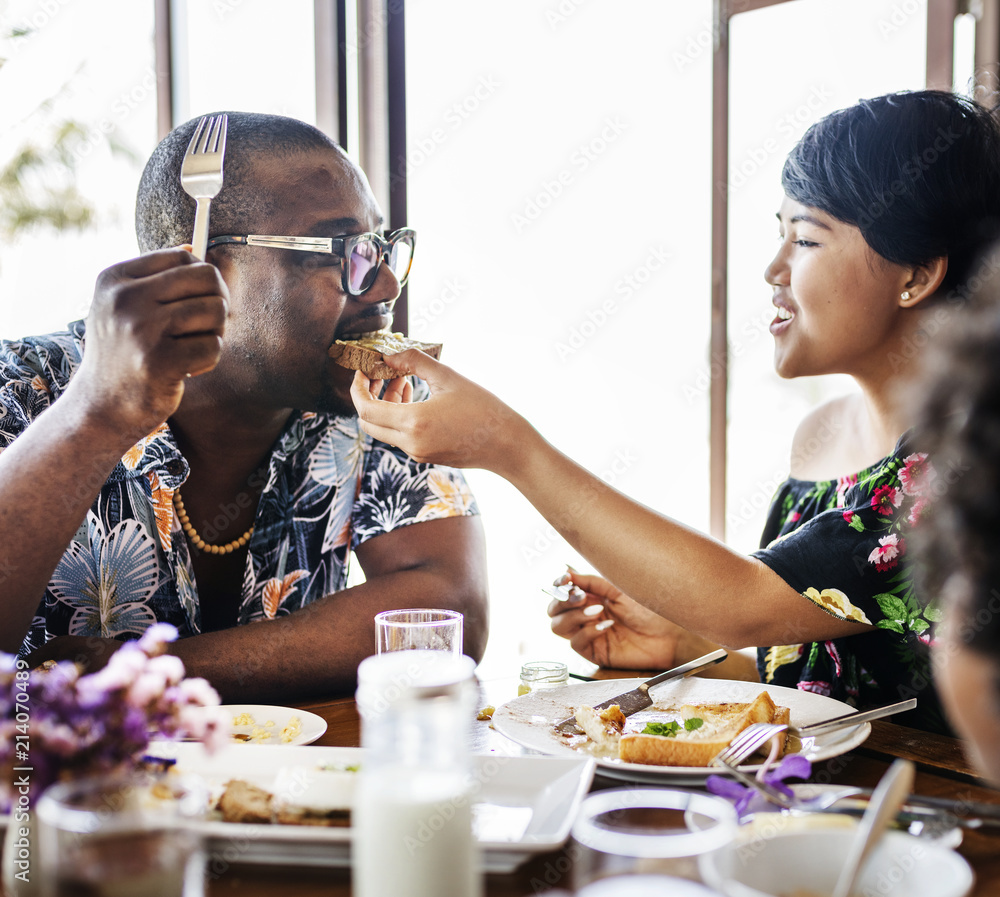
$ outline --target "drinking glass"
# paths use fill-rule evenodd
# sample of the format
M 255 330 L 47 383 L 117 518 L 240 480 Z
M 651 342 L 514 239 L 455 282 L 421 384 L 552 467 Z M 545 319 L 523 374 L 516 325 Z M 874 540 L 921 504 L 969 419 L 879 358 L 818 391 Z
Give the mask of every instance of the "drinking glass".
M 732 804 L 715 796 L 679 790 L 643 789 L 615 789 L 594 793 L 583 801 L 572 829 L 573 883 L 580 897 L 622 897 L 652 893 L 670 893 L 677 897 L 712 893 L 692 883 L 700 880 L 696 857 L 730 843 L 737 831 L 737 817 Z
M 377 654 L 394 651 L 413 650 L 443 651 L 457 658 L 463 655 L 463 614 L 441 609 L 415 608 L 386 611 L 375 615 Z
M 190 821 L 203 814 L 207 798 L 202 786 L 185 778 L 134 775 L 80 779 L 51 787 L 38 802 L 39 835 L 44 856 L 51 859 L 42 891 L 50 897 L 110 897 L 114 895 L 134 894 L 146 897 L 203 897 L 205 858 L 201 838 L 190 828 Z

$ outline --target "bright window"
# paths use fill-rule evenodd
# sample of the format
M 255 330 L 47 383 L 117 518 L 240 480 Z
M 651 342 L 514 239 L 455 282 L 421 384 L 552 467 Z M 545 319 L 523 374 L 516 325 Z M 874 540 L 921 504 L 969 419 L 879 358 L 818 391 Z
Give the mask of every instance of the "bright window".
M 548 439 L 628 494 L 703 529 L 707 526 L 708 362 L 711 2 L 633 2 L 624 7 L 601 4 L 476 4 L 454 1 L 407 5 L 407 113 L 410 222 L 421 233 L 410 289 L 411 334 L 444 342 L 443 360 L 497 393 L 534 422 Z M 468 474 L 485 513 L 494 611 L 488 662 L 509 673 L 517 653 L 537 659 L 569 653 L 568 644 L 549 634 L 540 589 L 579 557 L 512 488 L 492 475 L 474 471 Z
M 858 98 L 923 87 L 926 50 L 926 2 L 903 4 L 890 0 L 843 0 L 835 5 L 821 0 L 797 0 L 735 17 L 731 28 L 729 298 L 730 366 L 726 540 L 744 553 L 757 548 L 771 495 L 787 474 L 791 438 L 799 421 L 822 401 L 855 389 L 852 379 L 841 376 L 780 381 L 772 367 L 773 341 L 767 328 L 775 313 L 762 272 L 778 247 L 776 213 L 781 200 L 780 173 L 784 158 L 806 129 L 825 114 L 857 102 Z
M 45 165 L 21 170 L 19 178 L 33 204 L 51 205 L 75 216 L 82 206 L 93 212 L 84 229 L 58 232 L 44 223 L 24 227 L 0 239 L 0 337 L 9 338 L 57 330 L 87 313 L 97 274 L 107 266 L 137 254 L 133 223 L 135 190 L 142 167 L 156 141 L 156 79 L 153 54 L 153 15 L 151 3 L 122 3 L 115 0 L 89 0 L 85 3 L 12 2 L 4 5 L 0 20 L 0 57 L 6 60 L 0 71 L 0 108 L 4 109 L 5 126 L 0 137 L 0 168 L 10 168 L 20 153 L 36 152 L 46 157 Z M 47 191 L 74 190 L 75 201 L 43 200 Z M 2 199 L 5 217 L 18 198 L 5 189 Z M 53 148 L 62 145 L 64 161 L 59 162 Z
M 708 505 L 709 281 L 712 3 L 633 3 L 624 8 L 598 4 L 469 4 L 456 0 L 407 7 L 409 218 L 421 236 L 410 292 L 412 334 L 445 342 L 444 360 L 494 391 L 533 421 L 557 446 L 643 503 L 705 531 Z M 923 86 L 926 5 L 913 2 L 903 15 L 894 0 L 800 0 L 734 18 L 731 37 L 730 319 L 729 542 L 743 552 L 756 548 L 770 494 L 787 472 L 791 433 L 804 412 L 830 393 L 851 388 L 842 378 L 781 382 L 771 369 L 770 292 L 761 274 L 775 247 L 780 163 L 811 122 L 864 96 Z M 569 655 L 568 645 L 547 632 L 541 586 L 578 558 L 514 490 L 496 477 L 473 471 L 468 475 L 482 504 L 488 536 L 494 615 L 486 666 L 509 672 L 514 653 L 532 658 Z

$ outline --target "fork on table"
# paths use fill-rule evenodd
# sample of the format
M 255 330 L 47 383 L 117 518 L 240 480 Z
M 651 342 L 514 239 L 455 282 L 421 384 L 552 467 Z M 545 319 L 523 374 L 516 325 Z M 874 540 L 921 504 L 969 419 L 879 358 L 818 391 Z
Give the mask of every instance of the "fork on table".
M 209 212 L 211 201 L 220 191 L 223 185 L 223 170 L 228 122 L 227 114 L 213 115 L 200 119 L 182 162 L 180 178 L 182 188 L 197 202 L 192 243 L 194 255 L 201 260 L 205 259 L 208 238 Z
M 757 790 L 771 802 L 784 809 L 819 811 L 826 809 L 843 798 L 860 792 L 861 788 L 846 786 L 806 798 L 793 798 L 771 785 L 739 769 L 738 765 L 749 757 L 773 737 L 789 727 L 783 724 L 756 723 L 749 726 L 736 736 L 731 743 L 710 761 L 710 765 L 720 767 L 743 784 Z

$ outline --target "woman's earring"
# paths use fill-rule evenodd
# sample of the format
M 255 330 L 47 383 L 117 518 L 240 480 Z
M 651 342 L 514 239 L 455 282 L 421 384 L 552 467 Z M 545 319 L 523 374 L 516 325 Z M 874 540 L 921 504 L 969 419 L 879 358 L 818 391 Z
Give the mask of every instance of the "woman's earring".
M 909 291 L 903 291 L 900 296 L 900 298 L 904 301 L 908 301 L 911 297 L 911 295 Z

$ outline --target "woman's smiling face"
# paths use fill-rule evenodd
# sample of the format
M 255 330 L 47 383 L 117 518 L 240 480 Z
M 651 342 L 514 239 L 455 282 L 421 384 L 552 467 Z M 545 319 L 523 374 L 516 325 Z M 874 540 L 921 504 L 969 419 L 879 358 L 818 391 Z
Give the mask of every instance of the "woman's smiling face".
M 815 208 L 785 197 L 778 213 L 780 247 L 765 271 L 765 279 L 773 288 L 773 303 L 778 311 L 769 328 L 775 340 L 774 362 L 777 373 L 785 378 L 842 372 L 863 377 L 885 369 L 891 353 L 900 351 L 898 340 L 903 310 L 899 299 L 912 275 L 912 270 L 883 260 L 871 250 L 857 226 L 846 224 Z

